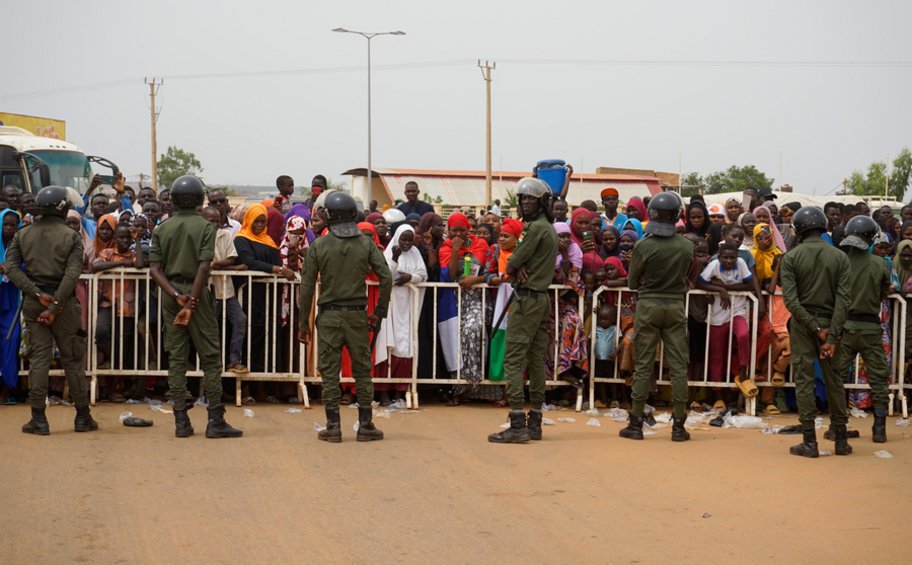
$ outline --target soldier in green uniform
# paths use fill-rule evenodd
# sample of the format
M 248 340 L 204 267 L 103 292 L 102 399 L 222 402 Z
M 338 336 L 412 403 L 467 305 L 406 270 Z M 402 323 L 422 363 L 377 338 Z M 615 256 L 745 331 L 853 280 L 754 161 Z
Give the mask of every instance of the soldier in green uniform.
M 383 440 L 383 434 L 372 422 L 373 387 L 370 372 L 372 368 L 369 331 L 379 329 L 380 322 L 386 316 L 392 288 L 392 276 L 382 252 L 371 239 L 362 235 L 355 222 L 358 213 L 357 204 L 351 196 L 340 191 L 329 194 L 325 199 L 322 212 L 329 227 L 329 233 L 317 239 L 311 244 L 304 261 L 302 277 L 299 335 L 299 341 L 310 343 L 311 335 L 308 323 L 317 277 L 321 279 L 321 290 L 318 302 L 319 312 L 316 319 L 318 335 L 318 369 L 322 377 L 322 396 L 327 422 L 326 428 L 318 433 L 318 439 L 335 443 L 342 441 L 339 405 L 341 358 L 343 344 L 351 356 L 353 376 L 356 382 L 359 411 L 359 425 L 356 441 Z M 380 292 L 378 302 L 372 314 L 366 315 L 367 297 L 365 278 L 371 270 L 379 279 Z
M 881 303 L 889 293 L 891 281 L 887 263 L 877 256 L 867 252 L 880 232 L 879 226 L 872 218 L 865 216 L 856 216 L 847 223 L 840 246 L 846 249 L 850 268 L 849 279 L 851 302 L 849 306 L 845 324 L 839 343 L 834 366 L 836 375 L 841 378 L 846 374 L 856 355 L 860 354 L 864 362 L 874 401 L 874 421 L 872 429 L 872 440 L 876 443 L 886 443 L 886 418 L 889 404 L 888 385 L 889 369 L 883 347 L 880 322 Z
M 682 202 L 676 194 L 664 192 L 651 199 L 648 207 L 649 221 L 645 228 L 648 237 L 636 242 L 628 271 L 628 286 L 639 292 L 634 323 L 635 331 L 634 346 L 635 358 L 632 393 L 632 406 L 627 427 L 621 429 L 619 435 L 624 438 L 642 440 L 644 411 L 655 362 L 657 345 L 662 341 L 672 386 L 673 414 L 672 441 L 688 441 L 691 435 L 684 428 L 687 412 L 688 389 L 687 376 L 688 351 L 685 308 L 688 277 L 693 266 L 693 243 L 676 233 L 675 224 L 680 217 Z
M 84 369 L 84 359 L 86 348 L 86 333 L 81 326 L 81 307 L 73 294 L 82 269 L 83 257 L 83 245 L 79 234 L 64 224 L 70 206 L 65 187 L 49 186 L 41 189 L 34 202 L 40 219 L 16 233 L 7 251 L 4 269 L 7 276 L 23 293 L 22 310 L 30 340 L 28 348 L 31 420 L 21 427 L 24 433 L 46 435 L 50 433 L 45 411 L 50 366 L 56 341 L 76 411 L 74 426 L 76 433 L 97 430 L 99 426 L 91 416 Z
M 545 360 L 549 342 L 547 322 L 551 307 L 548 290 L 554 275 L 554 262 L 558 252 L 558 237 L 551 223 L 551 191 L 547 184 L 537 178 L 526 177 L 518 182 L 516 191 L 524 224 L 521 242 L 508 260 L 506 272 L 515 282 L 513 302 L 509 310 L 504 358 L 504 373 L 508 382 L 508 396 L 510 407 L 510 427 L 500 432 L 489 435 L 488 441 L 498 443 L 525 443 L 531 439 L 540 440 L 542 436 L 542 407 L 545 397 Z M 524 369 L 528 372 L 531 405 L 527 420 L 523 410 L 524 400 L 523 379 Z
M 177 209 L 169 219 L 154 230 L 149 260 L 151 264 L 150 275 L 163 292 L 162 306 L 164 325 L 164 347 L 169 355 L 168 379 L 175 418 L 175 436 L 181 438 L 194 435 L 188 412 L 194 405 L 186 402 L 187 388 L 186 374 L 191 341 L 197 351 L 204 374 L 204 388 L 208 404 L 209 419 L 206 431 L 206 438 L 222 438 L 241 437 L 243 432 L 232 427 L 224 419 L 225 407 L 222 401 L 222 366 L 214 304 L 208 285 L 209 266 L 214 256 L 215 229 L 213 224 L 203 218 L 196 209 L 203 204 L 205 186 L 201 180 L 190 174 L 175 179 L 170 192 L 172 205 Z
M 847 456 L 851 451 L 846 434 L 847 414 L 843 377 L 834 371 L 833 363 L 838 335 L 845 323 L 850 300 L 850 264 L 846 255 L 822 239 L 821 235 L 827 231 L 827 219 L 823 211 L 816 207 L 806 206 L 798 210 L 791 220 L 801 243 L 783 256 L 780 273 L 784 302 L 791 315 L 789 326 L 792 354 L 791 363 L 795 384 L 803 442 L 790 448 L 790 454 L 814 458 L 819 456 L 815 427 L 816 413 L 814 364 L 818 357 L 824 377 L 830 416 L 836 436 L 835 454 Z

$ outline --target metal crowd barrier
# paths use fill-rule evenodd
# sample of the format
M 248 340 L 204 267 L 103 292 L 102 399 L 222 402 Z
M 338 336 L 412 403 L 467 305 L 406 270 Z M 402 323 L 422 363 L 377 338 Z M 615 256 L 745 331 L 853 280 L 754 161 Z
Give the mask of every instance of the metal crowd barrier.
M 891 328 L 893 349 L 890 370 L 890 416 L 894 411 L 894 399 L 899 400 L 903 417 L 908 418 L 906 390 L 912 388 L 912 382 L 906 383 L 905 343 L 907 310 L 906 300 L 898 294 L 891 294 L 888 298 L 892 304 Z M 622 295 L 635 296 L 636 292 L 628 288 L 616 288 L 601 287 L 593 293 L 590 325 L 588 329 L 590 344 L 590 369 L 589 404 L 594 407 L 596 383 L 623 384 L 626 380 L 620 377 L 618 369 L 618 358 L 615 354 L 610 375 L 596 375 L 595 350 L 597 316 L 601 295 L 609 293 L 617 295 L 616 304 L 620 305 Z M 702 378 L 698 380 L 689 379 L 688 387 L 704 387 L 737 388 L 731 369 L 733 335 L 730 331 L 727 347 L 725 379 L 722 383 L 708 380 L 709 360 L 709 330 L 712 307 L 710 302 L 705 323 L 707 329 Z M 747 296 L 751 302 L 749 328 L 751 340 L 751 361 L 749 373 L 753 378 L 756 372 L 759 320 L 757 307 L 758 299 L 751 292 L 729 291 L 730 296 Z M 861 357 L 857 355 L 845 386 L 847 390 L 870 390 L 870 386 L 859 379 Z M 766 351 L 766 381 L 756 382 L 758 387 L 772 387 L 772 339 Z M 658 376 L 655 382 L 659 385 L 670 385 L 671 381 L 663 377 L 663 344 L 659 343 Z M 621 330 L 622 308 L 618 306 L 614 347 L 616 353 L 623 337 Z M 691 298 L 700 295 L 713 296 L 717 293 L 694 289 L 688 292 L 686 314 L 690 311 Z M 756 415 L 756 398 L 746 399 L 746 411 L 752 415 Z M 790 366 L 784 387 L 795 388 Z M 763 297 L 767 302 L 767 320 L 771 315 L 771 296 L 764 292 Z
M 172 322 L 162 319 L 160 289 L 152 283 L 147 270 L 124 268 L 80 276 L 80 283 L 87 292 L 83 309 L 87 333 L 86 375 L 91 379 L 90 390 L 92 403 L 97 399 L 99 377 L 155 378 L 167 376 L 166 357 L 163 344 L 163 324 Z M 311 345 L 300 344 L 297 339 L 300 280 L 290 281 L 270 274 L 253 271 L 214 271 L 209 283 L 236 286 L 238 300 L 247 316 L 242 361 L 251 371 L 245 374 L 223 372 L 223 378 L 235 378 L 235 401 L 239 406 L 244 382 L 274 381 L 295 384 L 298 398 L 306 407 L 310 406 L 306 383 L 319 384 L 315 360 L 319 354 L 316 329 Z M 407 405 L 414 408 L 419 406 L 418 385 L 469 386 L 472 382 L 463 375 L 461 331 L 456 333 L 457 369 L 446 375 L 437 375 L 440 338 L 437 322 L 439 295 L 443 289 L 454 289 L 458 306 L 458 326 L 462 325 L 462 304 L 465 292 L 457 283 L 428 282 L 410 286 L 412 305 L 412 372 L 410 377 L 390 378 L 391 364 L 387 363 L 387 375 L 374 375 L 375 383 L 408 385 Z M 616 355 L 608 375 L 596 375 L 595 341 L 598 309 L 601 296 L 607 293 L 616 294 L 616 303 L 620 305 L 624 296 L 635 297 L 636 293 L 628 288 L 601 287 L 593 293 L 591 310 L 587 313 L 585 297 L 578 297 L 578 310 L 581 320 L 579 339 L 589 341 L 589 406 L 595 406 L 595 385 L 599 383 L 622 384 Z M 906 382 L 905 344 L 907 311 L 906 300 L 898 294 L 891 294 L 892 311 L 891 414 L 894 398 L 899 401 L 903 417 L 908 417 L 907 390 L 912 388 L 912 381 Z M 133 316 L 115 312 L 111 317 L 111 339 L 103 351 L 95 346 L 99 322 L 103 327 L 107 314 L 99 311 L 100 292 L 107 284 L 122 288 L 128 283 L 134 284 Z M 506 386 L 506 381 L 489 380 L 489 330 L 496 321 L 488 314 L 488 305 L 492 300 L 492 285 L 475 285 L 472 290 L 481 289 L 481 309 L 484 320 L 479 340 L 482 376 L 477 386 Z M 552 284 L 549 289 L 554 303 L 552 322 L 554 331 L 551 342 L 552 378 L 545 383 L 549 386 L 566 386 L 571 383 L 557 379 L 560 356 L 561 320 L 558 296 L 572 287 Z M 431 351 L 418 351 L 422 304 L 418 303 L 418 289 L 425 289 L 424 301 L 432 301 Z M 756 374 L 758 331 L 757 298 L 750 292 L 729 292 L 733 296 L 746 296 L 750 300 L 751 376 Z M 689 379 L 689 387 L 737 388 L 728 370 L 724 382 L 714 382 L 708 379 L 708 357 L 710 304 L 707 316 L 707 342 L 701 379 Z M 227 355 L 230 339 L 226 302 L 222 301 L 217 310 L 223 367 L 228 362 Z M 870 387 L 857 378 L 860 362 L 857 358 L 845 388 L 851 390 L 866 390 Z M 657 385 L 671 385 L 664 373 L 663 345 L 659 344 Z M 755 383 L 760 387 L 771 387 L 772 348 L 766 351 L 767 380 Z M 432 374 L 419 374 L 419 356 L 431 356 Z M 203 377 L 197 358 L 190 365 L 187 377 Z M 618 307 L 615 351 L 623 337 L 620 331 L 622 310 Z M 729 335 L 725 367 L 731 367 L 733 335 Z M 714 294 L 699 290 L 688 292 L 687 309 L 693 296 Z M 583 392 L 580 388 L 576 400 L 576 410 L 582 409 Z M 756 397 L 746 404 L 749 413 L 756 413 Z M 789 370 L 784 387 L 795 387 Z M 53 369 L 50 376 L 63 376 L 62 369 Z M 24 361 L 20 367 L 20 375 L 28 375 Z M 282 304 L 288 305 L 283 324 Z M 344 377 L 341 382 L 352 383 L 355 379 Z
M 437 321 L 438 315 L 439 292 L 443 289 L 453 289 L 456 293 L 458 327 L 462 325 L 462 306 L 465 290 L 454 282 L 427 282 L 409 285 L 412 304 L 412 351 L 418 352 L 412 359 L 412 376 L 408 378 L 390 378 L 391 363 L 387 363 L 387 376 L 374 375 L 374 384 L 409 384 L 409 390 L 406 399 L 407 408 L 419 407 L 418 385 L 471 386 L 472 382 L 463 376 L 462 341 L 461 331 L 456 333 L 457 369 L 447 376 L 439 376 L 437 372 L 440 338 Z M 484 320 L 478 346 L 481 352 L 482 378 L 477 382 L 477 386 L 506 386 L 507 381 L 493 381 L 489 379 L 489 327 L 498 321 L 488 317 L 488 305 L 492 300 L 489 291 L 498 287 L 482 284 L 471 286 L 471 290 L 481 289 L 481 309 Z M 418 342 L 420 315 L 423 306 L 418 303 L 419 289 L 425 289 L 424 300 L 432 303 L 433 330 L 430 351 L 419 351 Z M 561 336 L 558 297 L 560 293 L 573 288 L 563 285 L 551 285 L 548 290 L 554 297 L 553 321 L 555 336 Z M 552 378 L 546 381 L 546 386 L 570 386 L 569 382 L 557 380 L 560 340 L 552 340 Z M 418 360 L 420 355 L 429 355 L 431 359 L 432 375 L 418 375 Z M 315 370 L 303 376 L 302 381 L 306 383 L 318 384 L 322 381 Z M 583 389 L 578 390 L 575 407 L 580 411 L 583 401 Z M 584 297 L 579 297 L 578 312 L 584 312 Z M 341 377 L 341 383 L 353 383 L 354 379 L 350 377 Z M 305 405 L 309 408 L 306 386 L 303 392 Z M 315 328 L 313 343 L 318 344 L 317 333 Z M 314 352 L 315 357 L 320 354 L 316 345 Z M 581 334 L 584 329 L 581 323 Z M 378 283 L 370 282 L 372 286 Z M 383 345 L 378 343 L 377 348 Z

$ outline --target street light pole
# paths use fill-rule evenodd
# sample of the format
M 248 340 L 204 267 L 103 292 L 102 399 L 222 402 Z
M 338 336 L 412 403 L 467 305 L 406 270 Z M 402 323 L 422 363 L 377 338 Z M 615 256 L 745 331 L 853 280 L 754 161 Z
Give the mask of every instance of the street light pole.
M 406 34 L 401 31 L 377 32 L 365 32 L 350 30 L 343 28 L 333 28 L 333 32 L 358 34 L 367 40 L 367 191 L 366 196 L 369 201 L 372 194 L 372 115 L 371 92 L 371 40 L 375 37 L 383 35 L 392 35 L 401 36 Z

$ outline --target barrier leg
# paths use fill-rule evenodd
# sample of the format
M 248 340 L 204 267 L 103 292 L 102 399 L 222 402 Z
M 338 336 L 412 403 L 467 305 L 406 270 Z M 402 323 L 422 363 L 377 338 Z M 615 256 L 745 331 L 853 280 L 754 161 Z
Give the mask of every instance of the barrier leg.
M 417 389 L 417 387 L 415 387 L 415 388 L 411 394 L 412 396 L 412 406 L 411 408 L 415 410 L 419 409 L 419 397 Z
M 235 374 L 236 392 L 236 406 L 238 407 L 242 406 L 242 396 L 241 398 L 242 390 L 242 383 L 239 375 Z
M 888 396 L 889 399 L 888 404 L 888 413 L 889 417 L 894 415 L 894 401 L 895 397 L 894 393 L 890 393 Z
M 583 389 L 578 387 L 577 392 L 576 405 L 575 409 L 577 413 L 582 411 L 583 397 Z
M 299 382 L 299 399 L 307 410 L 311 408 L 310 403 L 309 394 L 305 383 L 302 378 Z

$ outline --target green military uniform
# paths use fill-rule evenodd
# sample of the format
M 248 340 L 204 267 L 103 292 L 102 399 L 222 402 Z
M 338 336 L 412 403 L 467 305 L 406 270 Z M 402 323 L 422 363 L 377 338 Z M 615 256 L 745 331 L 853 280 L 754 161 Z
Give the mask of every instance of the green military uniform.
M 164 347 L 169 355 L 168 380 L 174 407 L 180 411 L 186 408 L 187 385 L 186 375 L 191 341 L 197 351 L 204 374 L 204 391 L 210 406 L 222 405 L 221 364 L 217 325 L 212 295 L 207 285 L 200 294 L 196 308 L 187 327 L 177 326 L 172 323 L 181 308 L 174 296 L 163 295 L 162 302 L 164 337 Z M 180 294 L 189 296 L 201 262 L 210 261 L 214 258 L 215 228 L 194 209 L 178 209 L 167 221 L 159 225 L 153 232 L 149 262 L 161 264 L 161 271 Z
M 693 243 L 676 233 L 669 237 L 652 236 L 638 241 L 634 248 L 628 272 L 628 287 L 638 291 L 634 323 L 635 335 L 634 339 L 635 361 L 632 394 L 632 415 L 643 417 L 655 360 L 658 343 L 662 341 L 672 383 L 673 417 L 686 418 L 688 394 L 687 372 L 688 348 L 686 333 L 687 322 L 685 312 L 686 293 L 688 289 L 687 278 L 693 266 Z
M 539 214 L 534 220 L 526 222 L 521 242 L 515 249 L 508 261 L 508 267 L 517 270 L 524 268 L 529 272 L 525 284 L 513 290 L 516 296 L 509 310 L 504 358 L 504 373 L 508 382 L 508 396 L 511 409 L 522 410 L 524 402 L 523 379 L 524 370 L 528 371 L 531 408 L 540 411 L 545 399 L 545 362 L 549 342 L 547 324 L 550 307 L 548 288 L 554 278 L 554 260 L 558 252 L 558 240 L 555 230 L 544 214 Z
M 342 238 L 329 232 L 312 243 L 304 260 L 301 289 L 300 328 L 307 329 L 318 274 L 321 281 L 321 290 L 318 302 L 319 313 L 316 319 L 319 353 L 317 366 L 323 380 L 322 398 L 325 409 L 338 409 L 340 397 L 340 377 L 342 346 L 346 347 L 351 358 L 353 376 L 356 382 L 358 405 L 369 409 L 373 400 L 373 389 L 370 372 L 372 368 L 369 335 L 366 312 L 367 295 L 365 278 L 371 270 L 379 279 L 380 295 L 373 313 L 381 319 L 386 317 L 392 286 L 392 277 L 383 254 L 372 239 L 362 236 Z
M 84 366 L 86 347 L 86 334 L 81 325 L 81 306 L 73 296 L 83 265 L 83 245 L 79 234 L 66 225 L 62 217 L 48 214 L 16 233 L 8 249 L 4 266 L 6 275 L 23 293 L 22 311 L 29 337 L 28 349 L 29 371 L 29 402 L 33 408 L 44 409 L 48 390 L 48 376 L 53 355 L 54 341 L 58 346 L 61 361 L 75 406 L 79 409 L 87 407 L 89 403 Z M 53 323 L 50 327 L 38 322 L 38 316 L 47 309 L 56 315 Z M 53 295 L 55 303 L 46 308 L 37 300 L 40 293 Z
M 881 258 L 856 248 L 849 248 L 847 255 L 850 268 L 849 273 L 849 285 L 851 299 L 834 366 L 837 377 L 842 378 L 846 375 L 857 354 L 862 355 L 874 401 L 875 415 L 886 417 L 889 403 L 888 388 L 888 380 L 889 372 L 883 347 L 880 319 L 881 303 L 889 293 L 891 282 L 887 263 Z
M 780 274 L 784 302 L 792 316 L 789 322 L 789 330 L 792 355 L 792 367 L 799 410 L 799 420 L 803 430 L 813 430 L 816 414 L 814 362 L 819 361 L 824 377 L 831 421 L 835 424 L 844 426 L 847 422 L 846 401 L 842 376 L 836 373 L 831 359 L 819 359 L 821 344 L 817 335 L 819 329 L 831 329 L 826 343 L 836 344 L 837 332 L 844 326 L 850 299 L 850 266 L 846 254 L 832 246 L 818 235 L 807 235 L 800 244 L 783 256 Z

